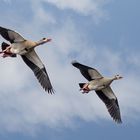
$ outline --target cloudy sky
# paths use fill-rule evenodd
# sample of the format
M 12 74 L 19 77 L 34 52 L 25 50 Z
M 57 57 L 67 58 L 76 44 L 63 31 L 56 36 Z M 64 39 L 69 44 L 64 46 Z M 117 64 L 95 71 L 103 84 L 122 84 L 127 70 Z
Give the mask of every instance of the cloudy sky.
M 16 58 L 0 58 L 0 140 L 36 140 L 40 139 L 55 140 L 64 140 L 79 139 L 84 140 L 86 139 L 91 140 L 95 139 L 100 140 L 114 139 L 115 140 L 121 139 L 134 140 L 140 137 L 139 131 L 140 127 L 140 88 L 139 84 L 140 66 L 140 38 L 140 15 L 139 0 L 71 0 L 0 0 L 0 26 L 16 30 L 26 38 L 37 41 L 43 37 L 51 37 L 53 41 L 43 46 L 39 46 L 36 50 L 46 67 L 55 90 L 55 95 L 48 95 L 41 87 L 31 71 L 24 63 L 20 57 Z M 119 101 L 123 124 L 119 125 L 114 123 L 110 117 L 104 105 L 94 92 L 84 95 L 79 92 L 78 82 L 86 82 L 77 69 L 71 66 L 71 60 L 76 60 L 82 63 L 93 67 L 99 70 L 104 76 L 111 76 L 116 74 L 120 74 L 124 77 L 122 80 L 116 81 L 112 84 L 112 88 L 117 96 Z M 0 44 L 5 40 L 0 36 Z

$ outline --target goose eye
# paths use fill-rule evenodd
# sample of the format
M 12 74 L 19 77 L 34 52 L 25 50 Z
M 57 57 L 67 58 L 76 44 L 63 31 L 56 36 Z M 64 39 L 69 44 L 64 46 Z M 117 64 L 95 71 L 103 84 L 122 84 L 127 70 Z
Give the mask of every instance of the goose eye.
M 46 38 L 43 38 L 44 41 Z

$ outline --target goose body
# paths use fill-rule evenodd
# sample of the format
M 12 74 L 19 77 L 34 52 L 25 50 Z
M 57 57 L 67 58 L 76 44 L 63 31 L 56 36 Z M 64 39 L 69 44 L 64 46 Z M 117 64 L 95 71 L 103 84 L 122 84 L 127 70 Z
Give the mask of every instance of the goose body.
M 110 78 L 104 77 L 100 78 L 99 78 L 89 81 L 88 83 L 88 87 L 90 91 L 93 90 L 99 90 L 103 89 L 107 87 L 114 81 L 114 77 Z
M 10 52 L 14 54 L 24 55 L 25 54 L 31 49 L 35 48 L 36 46 L 36 42 L 30 41 L 31 40 L 26 40 L 26 41 L 14 43 L 11 44 Z
M 0 27 L 0 33 L 3 38 L 10 42 L 10 44 L 3 42 L 1 46 L 2 47 L 2 51 L 0 53 L 3 54 L 3 57 L 17 57 L 15 56 L 20 55 L 23 60 L 31 69 L 43 88 L 49 93 L 53 93 L 53 88 L 46 70 L 44 65 L 36 53 L 34 49 L 36 47 L 43 44 L 48 42 L 52 39 L 44 38 L 36 42 L 34 41 L 28 40 L 24 38 L 18 33 L 10 29 L 5 29 L 7 28 Z
M 95 69 L 88 66 L 83 65 L 76 61 L 73 61 L 72 64 L 75 67 L 79 69 L 81 73 L 88 81 L 87 83 L 79 83 L 80 89 L 84 93 L 88 93 L 90 91 L 94 90 L 100 99 L 103 101 L 107 108 L 109 113 L 115 122 L 116 121 L 118 123 L 122 123 L 121 117 L 120 110 L 117 98 L 114 93 L 110 86 L 113 81 L 116 80 L 121 79 L 122 77 L 118 75 L 115 76 L 111 78 L 105 77 L 104 77 Z

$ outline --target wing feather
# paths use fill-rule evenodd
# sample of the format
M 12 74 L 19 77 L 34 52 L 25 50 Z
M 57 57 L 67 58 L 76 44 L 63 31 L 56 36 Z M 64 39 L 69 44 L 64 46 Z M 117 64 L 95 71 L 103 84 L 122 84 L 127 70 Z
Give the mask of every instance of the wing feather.
M 54 94 L 54 91 L 48 75 L 46 70 L 43 64 L 33 49 L 32 51 L 28 53 L 25 55 L 21 55 L 22 58 L 25 63 L 31 68 L 38 80 L 41 85 L 45 90 L 45 91 L 49 91 L 47 92 L 52 94 L 53 92 Z
M 108 87 L 102 90 L 95 91 L 100 99 L 104 102 L 107 108 L 109 113 L 115 122 L 120 123 L 122 123 L 120 111 L 118 101 L 115 95 L 110 87 Z
M 25 41 L 25 39 L 18 33 L 12 30 L 1 27 L 0 28 L 0 32 L 1 36 L 11 43 L 15 43 Z
M 72 65 L 77 68 L 78 68 L 83 76 L 89 81 L 99 78 L 102 78 L 102 75 L 95 69 L 85 65 L 78 63 L 80 62 L 74 61 L 73 60 Z

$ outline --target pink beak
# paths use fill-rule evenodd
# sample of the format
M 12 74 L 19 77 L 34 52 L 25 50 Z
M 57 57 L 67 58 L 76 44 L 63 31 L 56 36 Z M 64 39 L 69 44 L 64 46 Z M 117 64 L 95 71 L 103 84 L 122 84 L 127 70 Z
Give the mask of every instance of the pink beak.
M 47 42 L 49 42 L 53 39 L 47 39 Z

